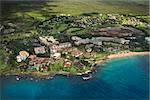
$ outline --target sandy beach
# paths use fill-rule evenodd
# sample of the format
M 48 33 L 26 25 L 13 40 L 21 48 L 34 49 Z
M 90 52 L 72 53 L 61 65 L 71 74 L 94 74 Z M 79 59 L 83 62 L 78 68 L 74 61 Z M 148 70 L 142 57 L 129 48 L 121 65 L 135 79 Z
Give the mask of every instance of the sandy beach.
M 150 52 L 127 52 L 127 53 L 113 54 L 109 55 L 108 58 L 109 59 L 119 58 L 132 56 L 145 55 L 150 55 Z
M 117 58 L 121 58 L 125 57 L 134 56 L 146 55 L 150 55 L 150 52 L 123 52 L 125 53 L 116 54 L 112 54 L 108 55 L 106 59 L 104 60 L 100 60 L 95 62 L 95 64 L 98 64 L 99 65 L 104 63 L 108 61 L 109 60 L 111 60 Z

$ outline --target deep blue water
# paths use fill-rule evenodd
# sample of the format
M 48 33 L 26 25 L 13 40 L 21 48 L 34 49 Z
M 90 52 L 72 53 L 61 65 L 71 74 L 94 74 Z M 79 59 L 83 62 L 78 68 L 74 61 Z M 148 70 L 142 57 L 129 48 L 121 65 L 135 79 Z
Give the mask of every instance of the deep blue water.
M 137 56 L 139 57 L 134 56 L 136 57 L 131 57 L 119 59 L 117 59 L 110 61 L 102 66 L 97 73 L 93 74 L 93 79 L 87 81 L 83 81 L 81 77 L 75 77 L 67 78 L 63 76 L 56 76 L 54 79 L 50 80 L 43 80 L 36 82 L 37 81 L 25 80 L 16 81 L 14 77 L 10 77 L 7 79 L 1 79 L 1 99 L 4 100 L 58 100 L 56 99 L 63 100 L 70 100 L 74 99 L 75 100 L 79 100 L 83 99 L 85 100 L 90 99 L 94 99 L 98 100 L 103 99 L 114 99 L 123 100 L 121 99 L 148 100 L 149 98 L 149 61 L 148 56 Z

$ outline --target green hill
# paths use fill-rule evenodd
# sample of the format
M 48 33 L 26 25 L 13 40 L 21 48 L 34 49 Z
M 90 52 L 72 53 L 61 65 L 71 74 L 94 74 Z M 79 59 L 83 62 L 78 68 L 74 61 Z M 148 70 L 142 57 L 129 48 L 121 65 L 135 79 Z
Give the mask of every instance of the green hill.
M 37 1 L 31 0 L 33 1 L 2 1 L 1 4 L 2 12 L 2 16 L 0 17 L 6 17 L 25 16 L 38 17 L 40 18 L 44 16 L 45 17 L 51 14 L 59 14 L 63 13 L 64 14 L 79 15 L 85 13 L 113 13 L 128 14 L 130 13 L 140 15 L 148 15 L 149 5 L 148 1 L 144 0 L 54 0 L 44 1 L 46 0 L 40 1 L 35 0 Z

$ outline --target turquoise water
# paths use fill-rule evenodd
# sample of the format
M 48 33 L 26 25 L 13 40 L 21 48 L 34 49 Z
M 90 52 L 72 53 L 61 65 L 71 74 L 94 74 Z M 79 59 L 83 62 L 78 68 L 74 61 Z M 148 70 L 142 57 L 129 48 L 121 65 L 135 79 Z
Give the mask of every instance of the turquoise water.
M 73 76 L 75 77 L 67 78 L 63 76 L 57 76 L 52 80 L 42 80 L 37 82 L 35 81 L 27 80 L 23 80 L 17 81 L 16 82 L 15 77 L 1 78 L 1 99 L 4 100 L 78 100 L 83 100 L 93 99 L 91 100 L 97 99 L 95 100 L 108 99 L 106 100 L 114 99 L 123 100 L 121 99 L 148 100 L 149 98 L 149 61 L 148 56 L 140 56 L 136 57 L 131 57 L 119 59 L 117 59 L 110 61 L 102 66 L 97 73 L 93 74 L 93 79 L 87 81 L 83 81 L 81 77 Z

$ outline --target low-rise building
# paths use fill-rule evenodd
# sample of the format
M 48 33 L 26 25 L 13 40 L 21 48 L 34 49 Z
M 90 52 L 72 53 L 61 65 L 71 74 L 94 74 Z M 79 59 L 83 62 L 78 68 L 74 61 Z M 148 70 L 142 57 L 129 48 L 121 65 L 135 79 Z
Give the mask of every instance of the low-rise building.
M 91 41 L 92 44 L 100 46 L 101 44 L 102 46 L 102 41 L 94 38 L 92 38 Z
M 50 51 L 51 53 L 55 53 L 67 48 L 69 48 L 73 45 L 69 42 L 65 42 L 67 43 L 61 43 L 58 45 L 54 45 L 50 47 Z
M 29 55 L 30 54 L 26 51 L 20 51 L 18 56 L 16 57 L 17 61 L 18 62 L 25 61 Z
M 47 46 L 51 46 L 52 44 L 50 41 L 49 43 L 47 39 L 43 37 L 39 37 L 39 39 L 40 43 L 41 43 Z
M 60 50 L 58 45 L 54 45 L 49 48 L 50 49 L 50 53 L 53 54 L 59 51 L 60 51 Z
M 59 44 L 59 48 L 63 49 L 71 47 L 73 45 L 69 42 L 65 42 L 67 43 L 61 43 Z
M 45 48 L 45 46 L 39 46 L 41 47 L 36 47 L 34 48 L 35 54 L 42 54 L 46 53 Z
M 36 70 L 40 70 L 40 68 L 47 66 L 48 66 L 53 63 L 54 63 L 54 60 L 50 58 L 42 57 L 38 57 L 35 55 L 31 55 L 27 58 L 29 58 L 29 65 L 32 69 L 35 68 Z
M 22 60 L 20 55 L 18 55 L 17 57 L 16 55 L 17 62 L 21 62 Z
M 48 42 L 52 42 L 52 43 L 56 44 L 60 43 L 56 40 L 58 39 L 56 39 L 52 36 L 46 36 L 43 38 L 47 39 Z

